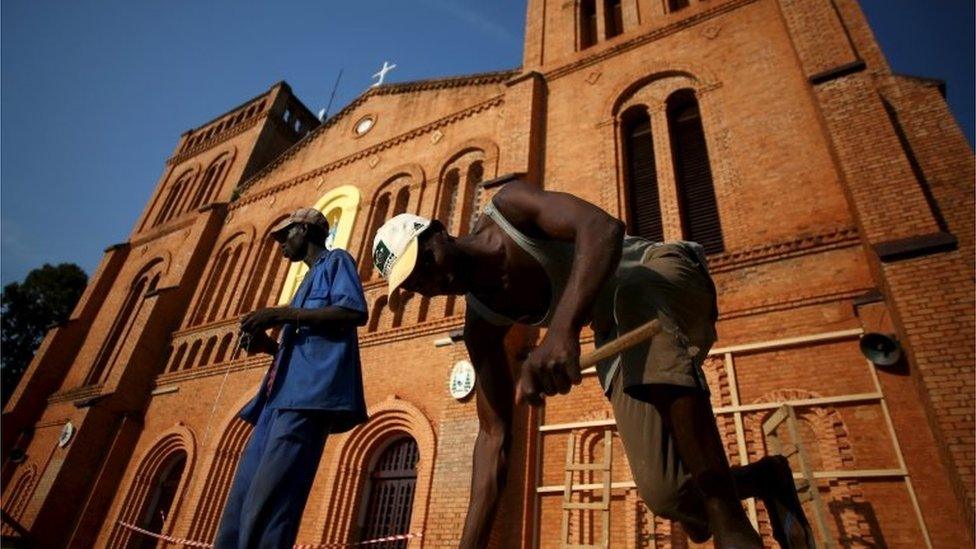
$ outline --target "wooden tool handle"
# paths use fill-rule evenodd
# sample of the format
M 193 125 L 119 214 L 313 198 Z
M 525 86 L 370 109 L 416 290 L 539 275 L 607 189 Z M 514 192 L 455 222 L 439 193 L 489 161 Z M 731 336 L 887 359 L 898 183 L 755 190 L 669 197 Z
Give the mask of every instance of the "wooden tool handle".
M 603 360 L 607 359 L 651 338 L 661 331 L 660 320 L 654 319 L 633 330 L 626 333 L 598 348 L 592 352 L 581 357 L 580 362 L 581 369 L 585 369 L 594 365 Z

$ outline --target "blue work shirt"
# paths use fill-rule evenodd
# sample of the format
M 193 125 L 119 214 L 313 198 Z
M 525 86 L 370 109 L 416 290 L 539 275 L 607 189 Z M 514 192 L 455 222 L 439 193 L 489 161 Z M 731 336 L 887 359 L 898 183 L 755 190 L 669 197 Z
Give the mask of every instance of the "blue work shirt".
M 240 417 L 252 424 L 256 422 L 264 405 L 274 409 L 318 410 L 333 412 L 331 433 L 344 432 L 367 420 L 356 326 L 349 324 L 317 329 L 288 322 L 283 325 L 276 359 L 277 369 L 270 395 L 267 389 L 267 373 L 255 398 L 242 409 Z M 352 257 L 341 248 L 324 252 L 316 261 L 300 284 L 290 304 L 292 308 L 314 309 L 324 307 L 338 307 L 366 313 L 367 309 L 361 283 Z

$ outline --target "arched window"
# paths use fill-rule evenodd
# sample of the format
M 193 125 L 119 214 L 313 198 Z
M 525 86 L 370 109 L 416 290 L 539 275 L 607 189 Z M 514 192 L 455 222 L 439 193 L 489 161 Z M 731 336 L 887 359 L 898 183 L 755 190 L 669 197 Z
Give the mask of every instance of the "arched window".
M 237 283 L 241 275 L 239 266 L 242 262 L 242 257 L 245 252 L 245 243 L 241 242 L 235 246 L 231 255 L 228 266 L 225 271 L 217 289 L 216 295 L 209 313 L 206 318 L 208 323 L 223 317 L 226 313 L 230 302 L 237 293 L 236 290 Z
M 628 230 L 631 234 L 655 241 L 663 241 L 663 229 L 652 134 L 649 115 L 643 107 L 634 107 L 624 113 L 621 119 L 621 125 L 629 226 Z
M 464 235 L 470 232 L 477 220 L 483 192 L 482 185 L 486 171 L 486 152 L 480 148 L 466 148 L 458 152 L 444 167 L 436 211 L 437 217 L 451 234 Z
M 391 217 L 398 215 L 407 211 L 410 195 L 410 190 L 408 186 L 405 186 L 397 192 L 394 208 Z
M 482 160 L 476 160 L 469 165 L 466 174 L 464 192 L 464 200 L 460 226 L 458 230 L 460 235 L 468 234 L 474 227 L 480 214 L 481 184 L 483 180 L 484 170 L 484 165 Z
M 673 158 L 685 239 L 700 243 L 708 254 L 724 252 L 724 243 L 705 137 L 697 100 L 691 90 L 681 90 L 672 95 L 667 102 L 667 114 L 671 138 Z
M 387 218 L 390 205 L 390 197 L 389 193 L 383 193 L 377 200 L 374 207 L 373 217 L 370 224 L 370 228 L 364 243 L 364 252 L 360 267 L 362 278 L 368 280 L 378 276 L 378 272 L 373 264 L 372 257 L 372 250 L 373 240 L 379 228 Z
M 623 21 L 621 0 L 605 0 L 604 5 L 605 30 L 607 40 L 623 33 Z
M 237 294 L 236 287 L 240 281 L 244 255 L 248 244 L 245 240 L 236 236 L 230 239 L 221 249 L 211 267 L 211 271 L 207 278 L 202 292 L 191 320 L 190 326 L 213 321 L 218 319 L 229 313 L 229 304 Z
M 93 384 L 103 382 L 129 335 L 147 294 L 156 289 L 160 276 L 155 270 L 161 261 L 158 260 L 145 269 L 134 281 L 124 301 L 123 305 L 97 355 L 92 368 L 86 380 L 86 384 Z
M 169 514 L 186 465 L 186 452 L 175 452 L 164 464 L 154 480 L 142 509 L 137 526 L 152 532 L 161 532 Z M 132 536 L 127 547 L 131 549 L 155 549 L 157 545 L 157 539 L 147 536 Z
M 402 437 L 389 444 L 376 461 L 371 470 L 363 506 L 366 511 L 360 530 L 359 541 L 409 533 L 417 475 L 416 467 L 419 456 L 418 445 L 412 437 Z M 408 545 L 406 539 L 390 544 L 389 547 L 404 548 Z
M 580 50 L 593 46 L 596 42 L 597 34 L 597 17 L 595 0 L 580 0 L 579 5 L 579 34 L 580 38 L 579 47 Z
M 260 240 L 261 246 L 251 269 L 250 276 L 244 287 L 244 296 L 239 302 L 235 314 L 247 313 L 269 304 L 279 275 L 287 268 L 287 262 L 277 255 L 278 247 L 277 243 L 266 231 Z M 268 226 L 275 227 L 280 220 L 280 217 Z
M 230 159 L 230 155 L 225 153 L 213 161 L 205 171 L 201 182 L 195 194 L 192 202 L 190 208 L 195 209 L 214 200 L 219 191 L 224 179 Z
M 36 485 L 37 477 L 37 467 L 33 464 L 28 464 L 24 470 L 14 483 L 10 485 L 3 501 L 3 511 L 16 522 L 22 519 L 28 503 Z M 18 533 L 11 525 L 4 521 L 0 534 L 7 536 L 13 536 Z
M 190 187 L 194 178 L 194 171 L 191 169 L 183 172 L 170 187 L 166 197 L 153 222 L 153 227 L 174 217 L 180 213 L 178 209 L 181 198 L 185 195 L 187 188 Z
M 458 168 L 452 168 L 445 173 L 444 180 L 442 186 L 437 218 L 450 230 L 453 225 L 457 199 L 460 183 L 460 177 Z

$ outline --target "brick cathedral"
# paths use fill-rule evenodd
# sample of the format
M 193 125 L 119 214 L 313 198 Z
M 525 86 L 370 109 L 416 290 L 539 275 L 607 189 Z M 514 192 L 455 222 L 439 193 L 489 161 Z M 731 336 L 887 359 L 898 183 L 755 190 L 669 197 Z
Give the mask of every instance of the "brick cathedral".
M 145 209 L 125 241 L 110 245 L 69 321 L 50 330 L 2 417 L 3 535 L 39 547 L 156 547 L 156 543 L 120 523 L 191 540 L 211 541 L 249 428 L 234 415 L 255 392 L 271 357 L 238 352 L 234 339 L 240 314 L 288 300 L 303 272 L 285 262 L 266 232 L 287 214 L 301 206 L 318 207 L 332 223 L 331 243 L 358 258 L 371 318 L 360 332 L 369 422 L 328 441 L 299 535 L 302 543 L 344 543 L 401 533 L 422 533 L 396 546 L 450 547 L 458 542 L 468 497 L 472 450 L 478 426 L 473 397 L 448 391 L 454 365 L 469 359 L 456 334 L 463 321 L 464 300 L 412 297 L 396 313 L 386 306 L 385 287 L 370 262 L 372 236 L 383 220 L 401 211 L 439 218 L 455 232 L 468 232 L 482 205 L 514 176 L 586 199 L 627 222 L 629 232 L 657 239 L 693 239 L 705 245 L 719 293 L 719 339 L 706 364 L 716 418 L 732 464 L 751 462 L 770 452 L 789 455 L 811 523 L 824 546 L 972 547 L 974 490 L 974 154 L 947 108 L 942 81 L 892 73 L 856 0 L 527 0 L 523 64 L 513 70 L 376 86 L 321 124 L 283 82 L 179 137 Z M 637 496 L 608 405 L 593 374 L 580 387 L 537 410 L 518 409 L 508 482 L 492 539 L 497 548 L 559 547 L 575 543 L 619 548 L 688 546 L 680 526 L 652 515 Z M 877 366 L 864 358 L 858 344 L 864 333 L 888 334 L 902 352 L 897 363 Z M 527 328 L 506 341 L 512 361 L 541 337 Z M 774 543 L 762 503 L 747 501 L 747 512 L 771 547 Z M 590 471 L 566 472 L 571 464 L 590 464 Z M 593 346 L 591 333 L 583 332 L 583 352 Z

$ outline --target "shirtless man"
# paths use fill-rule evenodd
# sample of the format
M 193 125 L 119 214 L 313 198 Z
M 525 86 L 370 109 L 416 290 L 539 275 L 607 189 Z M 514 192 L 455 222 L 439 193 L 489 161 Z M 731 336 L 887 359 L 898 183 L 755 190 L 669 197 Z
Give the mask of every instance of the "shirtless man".
M 547 395 L 564 394 L 581 381 L 579 336 L 583 325 L 590 323 L 598 346 L 656 317 L 664 329 L 650 340 L 598 365 L 599 380 L 611 403 L 639 494 L 654 514 L 679 521 L 691 539 L 700 543 L 714 534 L 717 547 L 761 547 L 761 539 L 744 514 L 739 498 L 760 497 L 770 512 L 775 537 L 782 547 L 812 547 L 813 536 L 797 498 L 788 462 L 781 456 L 767 457 L 754 464 L 730 468 L 713 416 L 701 365 L 715 339 L 715 289 L 707 271 L 702 247 L 692 242 L 658 243 L 624 235 L 624 225 L 594 205 L 566 193 L 548 192 L 526 182 L 511 181 L 497 193 L 471 235 L 457 238 L 448 234 L 440 222 L 404 213 L 389 220 L 377 231 L 373 250 L 375 264 L 388 281 L 391 300 L 399 290 L 426 295 L 466 295 L 464 339 L 478 376 L 477 401 L 480 429 L 474 448 L 471 495 L 460 547 L 477 548 L 486 546 L 499 497 L 505 483 L 514 404 L 523 401 L 539 406 Z M 525 359 L 516 384 L 506 359 L 503 340 L 510 326 L 516 323 L 548 327 L 540 344 Z

